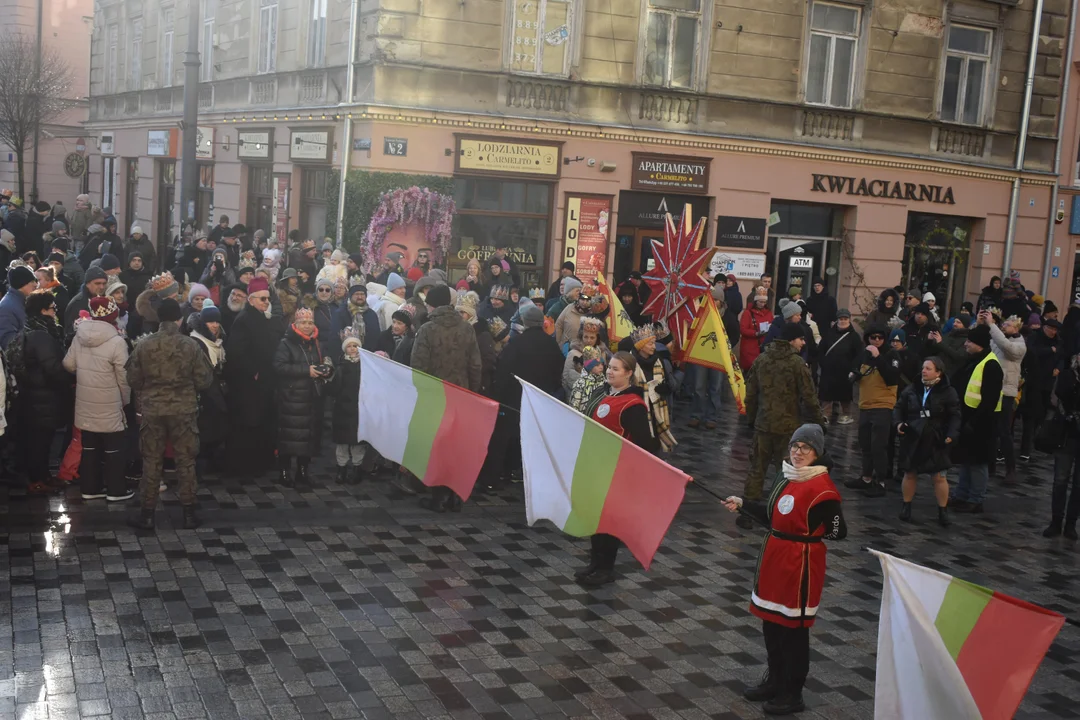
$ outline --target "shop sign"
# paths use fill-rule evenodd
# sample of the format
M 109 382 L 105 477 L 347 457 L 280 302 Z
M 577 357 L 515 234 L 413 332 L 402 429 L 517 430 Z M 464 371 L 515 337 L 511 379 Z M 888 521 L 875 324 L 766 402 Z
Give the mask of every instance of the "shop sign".
M 238 133 L 238 145 L 237 152 L 239 158 L 260 159 L 269 159 L 272 145 L 272 131 L 243 131 Z
M 288 231 L 288 212 L 289 178 L 286 176 L 275 176 L 274 213 L 275 234 L 279 243 L 282 247 L 286 246 Z
M 766 237 L 766 219 L 726 216 L 718 216 L 717 225 L 716 246 L 733 247 L 751 249 L 764 249 Z
M 588 196 L 568 194 L 566 200 L 566 226 L 564 236 L 564 250 L 563 261 L 575 263 L 577 277 L 584 282 L 595 279 L 597 272 L 596 266 L 606 268 L 609 223 L 612 200 L 610 196 Z
M 639 153 L 632 153 L 633 158 L 631 180 L 631 189 L 658 192 L 674 191 L 705 195 L 708 191 L 711 158 L 686 157 Z
M 115 146 L 114 141 L 115 137 L 115 133 L 111 132 L 103 132 L 100 137 L 100 150 L 102 155 L 112 155 L 115 151 Z
M 812 177 L 812 186 L 811 191 L 816 192 L 885 198 L 942 204 L 956 205 L 951 187 L 910 183 L 877 179 L 871 179 L 819 174 L 814 173 Z
M 292 130 L 290 140 L 290 160 L 307 160 L 328 162 L 330 157 L 331 143 L 330 132 L 326 130 L 312 131 L 300 131 Z
M 756 281 L 760 279 L 761 275 L 765 274 L 766 260 L 765 256 L 760 254 L 732 253 L 718 250 L 713 256 L 710 262 L 709 276 L 734 274 L 738 279 L 752 279 Z
M 511 139 L 463 137 L 458 136 L 457 170 L 469 172 L 498 173 L 518 175 L 530 175 L 556 178 L 560 175 L 561 155 L 561 144 L 516 141 Z
M 813 257 L 804 255 L 791 255 L 789 265 L 791 269 L 813 269 Z
M 396 156 L 407 157 L 408 144 L 408 140 L 404 138 L 398 138 L 384 137 L 384 155 Z
M 213 127 L 198 126 L 196 134 L 196 158 L 201 159 L 210 159 L 214 157 L 214 141 L 215 131 Z
M 670 212 L 677 223 L 686 204 L 690 204 L 692 209 L 692 219 L 696 223 L 699 218 L 709 216 L 709 198 L 700 196 L 667 195 L 622 191 L 619 197 L 619 225 L 643 228 L 663 228 L 666 214 Z
M 471 259 L 477 259 L 482 263 L 495 254 L 495 247 L 491 245 L 473 245 L 473 237 L 461 237 L 462 248 L 457 252 L 456 257 L 464 263 Z M 518 265 L 536 265 L 535 255 L 521 248 L 511 248 L 507 256 Z
M 147 155 L 153 157 L 176 157 L 176 129 L 171 130 L 149 130 L 147 137 Z
M 87 162 L 84 156 L 76 152 L 66 154 L 64 162 L 64 169 L 67 176 L 74 178 L 79 178 L 85 175 L 87 166 Z

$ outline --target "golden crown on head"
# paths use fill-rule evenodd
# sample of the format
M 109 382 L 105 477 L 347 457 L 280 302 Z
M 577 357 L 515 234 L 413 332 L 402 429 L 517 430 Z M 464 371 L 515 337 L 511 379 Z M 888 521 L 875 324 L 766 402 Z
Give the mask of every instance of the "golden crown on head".
M 152 290 L 157 291 L 163 290 L 176 282 L 175 278 L 168 270 L 159 275 L 153 276 L 150 282 L 150 286 Z
M 631 335 L 632 342 L 636 345 L 645 340 L 657 338 L 654 328 L 650 325 L 644 325 L 636 328 Z
M 312 310 L 302 306 L 295 311 L 294 322 L 298 323 L 304 321 L 314 321 L 314 315 Z

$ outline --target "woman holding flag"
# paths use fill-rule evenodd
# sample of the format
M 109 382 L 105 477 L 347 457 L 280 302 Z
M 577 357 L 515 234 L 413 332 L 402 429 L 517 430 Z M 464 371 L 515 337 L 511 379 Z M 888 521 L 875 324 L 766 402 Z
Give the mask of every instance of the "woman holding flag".
M 847 533 L 839 493 L 829 475 L 830 461 L 824 457 L 824 433 L 818 424 L 804 424 L 793 433 L 789 444 L 790 462 L 786 461 L 766 503 L 747 501 L 735 496 L 728 497 L 723 504 L 730 511 L 748 515 L 769 529 L 759 557 L 750 611 L 763 620 L 763 633 L 767 650 L 768 668 L 761 684 L 746 689 L 742 695 L 749 701 L 764 701 L 763 711 L 770 715 L 786 715 L 802 711 L 804 707 L 801 693 L 809 670 L 809 630 L 816 617 L 823 588 L 826 562 L 826 548 L 822 540 L 844 539 Z
M 649 410 L 644 399 L 644 390 L 632 382 L 639 366 L 633 355 L 625 350 L 614 354 L 609 362 L 606 374 L 607 381 L 591 398 L 584 413 L 601 425 L 645 450 L 654 454 L 659 447 L 654 437 Z M 598 533 L 591 536 L 591 555 L 589 564 L 575 573 L 576 579 L 583 585 L 596 587 L 612 582 L 614 578 L 614 566 L 621 541 L 613 535 Z

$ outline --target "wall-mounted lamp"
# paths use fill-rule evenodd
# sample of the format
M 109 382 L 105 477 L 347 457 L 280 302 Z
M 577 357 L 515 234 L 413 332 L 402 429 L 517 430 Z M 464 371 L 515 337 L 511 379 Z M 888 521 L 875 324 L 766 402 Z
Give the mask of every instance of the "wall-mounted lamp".
M 617 164 L 614 162 L 602 161 L 600 168 L 601 172 L 615 172 L 617 168 Z
M 574 162 L 580 162 L 585 160 L 585 156 L 577 156 L 573 158 L 568 157 L 564 157 L 563 162 L 567 166 Z

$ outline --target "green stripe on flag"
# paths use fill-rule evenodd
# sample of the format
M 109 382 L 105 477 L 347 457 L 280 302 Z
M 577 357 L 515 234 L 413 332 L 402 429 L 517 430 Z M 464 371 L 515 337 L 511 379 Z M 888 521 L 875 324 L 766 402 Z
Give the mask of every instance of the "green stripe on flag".
M 951 657 L 956 661 L 963 646 L 985 608 L 989 603 L 993 594 L 989 589 L 953 578 L 946 592 L 940 608 L 935 619 L 935 624 Z
M 575 464 L 571 492 L 571 512 L 563 528 L 564 532 L 579 537 L 595 534 L 623 445 L 622 439 L 593 421 L 587 419 Z
M 403 456 L 402 465 L 411 471 L 422 481 L 425 477 L 434 440 L 442 422 L 446 407 L 446 396 L 444 384 L 440 380 L 419 372 L 412 371 L 412 381 L 417 393 L 417 400 L 409 422 L 408 435 Z

